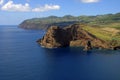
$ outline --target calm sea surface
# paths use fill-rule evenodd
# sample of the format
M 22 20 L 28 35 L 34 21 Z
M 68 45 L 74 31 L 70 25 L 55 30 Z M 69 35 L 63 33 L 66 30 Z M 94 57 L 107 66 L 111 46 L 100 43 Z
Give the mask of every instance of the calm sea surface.
M 32 30 L 25 30 L 18 28 L 16 27 L 18 26 L 0 26 L 0 80 L 120 80 L 120 51 L 104 50 L 95 50 L 88 52 L 82 51 L 82 48 L 76 47 L 77 48 L 73 47 L 72 48 L 68 47 L 67 48 L 49 49 L 41 48 L 36 42 L 36 40 L 42 37 L 44 33 L 44 31 Z

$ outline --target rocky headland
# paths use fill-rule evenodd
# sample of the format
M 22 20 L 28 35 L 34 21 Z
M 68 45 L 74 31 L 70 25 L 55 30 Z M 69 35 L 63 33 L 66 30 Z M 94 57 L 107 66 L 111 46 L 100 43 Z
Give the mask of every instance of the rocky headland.
M 93 34 L 92 34 L 87 31 L 83 29 L 83 27 L 78 24 L 74 24 L 67 27 L 63 28 L 61 28 L 57 26 L 52 26 L 48 29 L 46 33 L 43 37 L 43 38 L 38 40 L 37 42 L 42 46 L 46 47 L 47 48 L 52 48 L 65 47 L 69 46 L 76 47 L 80 47 L 78 46 L 84 47 L 84 50 L 89 50 L 93 48 L 104 49 L 119 49 L 120 47 L 116 46 L 112 47 L 114 46 L 112 46 L 107 42 L 98 38 Z
M 113 49 L 115 50 L 120 49 L 120 13 L 115 13 L 117 14 L 106 14 L 102 15 L 86 16 L 76 16 L 66 15 L 62 17 L 52 16 L 40 18 L 34 18 L 25 20 L 20 24 L 19 25 L 20 28 L 29 29 L 46 30 L 44 31 L 48 30 L 47 31 L 43 38 L 38 40 L 37 42 L 43 46 L 47 48 L 65 47 L 68 46 L 80 46 L 85 47 L 85 51 L 87 49 L 97 48 L 101 49 L 102 48 L 109 49 Z M 75 24 L 78 23 L 80 24 Z M 84 25 L 81 25 L 82 24 Z

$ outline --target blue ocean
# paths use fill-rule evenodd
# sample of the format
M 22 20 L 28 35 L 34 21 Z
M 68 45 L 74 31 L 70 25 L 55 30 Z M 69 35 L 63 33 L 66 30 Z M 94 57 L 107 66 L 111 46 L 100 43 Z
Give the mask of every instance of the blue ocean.
M 120 80 L 120 50 L 115 51 L 111 50 L 94 50 L 86 52 L 87 51 L 83 51 L 83 48 L 79 47 L 69 47 L 63 48 L 49 49 L 43 48 L 38 44 L 36 42 L 39 38 L 43 38 L 42 37 L 45 33 L 45 31 L 39 30 L 26 30 L 19 28 L 17 27 L 19 26 L 0 26 L 0 80 Z

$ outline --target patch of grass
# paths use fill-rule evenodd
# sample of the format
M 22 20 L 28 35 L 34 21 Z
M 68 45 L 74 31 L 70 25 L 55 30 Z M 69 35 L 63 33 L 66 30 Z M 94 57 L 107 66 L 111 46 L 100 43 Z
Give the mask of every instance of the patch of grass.
M 116 46 L 120 45 L 120 30 L 115 28 L 115 26 L 111 25 L 111 27 L 105 27 L 101 26 L 103 27 L 100 27 L 96 26 L 98 27 L 92 26 L 94 27 L 86 25 L 82 28 L 85 30 L 94 35 L 98 38 L 103 40 L 109 43 L 114 46 Z
M 102 27 L 112 28 L 119 29 L 120 31 L 120 23 L 112 23 L 108 24 L 100 25 Z
M 105 31 L 100 28 L 96 27 L 97 28 L 93 27 L 87 26 L 85 27 L 83 27 L 83 29 L 94 35 L 99 38 L 103 40 L 107 41 L 111 39 L 111 34 L 110 33 Z

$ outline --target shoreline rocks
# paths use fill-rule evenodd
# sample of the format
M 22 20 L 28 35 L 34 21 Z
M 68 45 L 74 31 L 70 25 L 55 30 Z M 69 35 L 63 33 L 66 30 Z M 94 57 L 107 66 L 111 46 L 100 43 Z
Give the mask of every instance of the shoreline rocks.
M 112 49 L 114 50 L 119 50 L 120 48 L 120 46 L 117 46 Z

